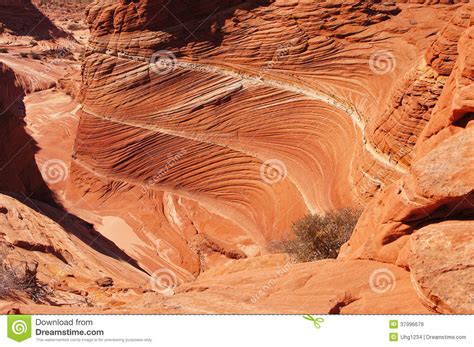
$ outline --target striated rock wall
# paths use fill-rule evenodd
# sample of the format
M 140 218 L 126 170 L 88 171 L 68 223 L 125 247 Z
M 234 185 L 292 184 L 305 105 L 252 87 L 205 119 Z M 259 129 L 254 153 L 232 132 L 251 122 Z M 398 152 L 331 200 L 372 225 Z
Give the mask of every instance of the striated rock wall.
M 413 159 L 413 151 L 422 131 L 430 120 L 433 109 L 441 94 L 451 72 L 458 55 L 457 45 L 461 35 L 470 25 L 471 10 L 465 7 L 461 7 L 456 9 L 446 25 L 436 36 L 435 40 L 424 50 L 423 57 L 419 57 L 411 68 L 403 75 L 398 76 L 393 88 L 388 102 L 368 126 L 368 132 L 378 148 L 389 156 L 391 162 L 396 163 L 409 167 Z M 410 19 L 410 24 L 415 27 L 420 26 L 415 16 L 414 19 Z M 383 172 L 377 172 L 376 178 L 382 182 Z M 392 60 L 392 65 L 396 64 L 396 60 Z
M 339 258 L 373 259 L 397 264 L 411 270 L 413 282 L 425 304 L 436 311 L 446 313 L 473 313 L 474 307 L 470 296 L 474 275 L 473 267 L 474 253 L 472 236 L 474 211 L 474 144 L 473 111 L 474 87 L 473 32 L 473 7 L 468 7 L 461 14 L 463 25 L 469 27 L 460 34 L 457 46 L 457 58 L 444 88 L 426 124 L 416 142 L 413 162 L 409 173 L 380 193 L 366 208 L 352 236 Z M 451 65 L 448 58 L 445 68 Z M 441 33 L 442 38 L 446 30 Z
M 0 146 L 0 190 L 10 192 L 0 196 L 0 210 L 2 257 L 13 265 L 21 259 L 38 262 L 40 282 L 50 288 L 54 303 L 90 312 L 106 309 L 126 313 L 141 308 L 147 312 L 204 313 L 224 312 L 425 313 L 472 313 L 472 268 L 473 169 L 473 7 L 461 1 L 287 1 L 109 1 L 95 1 L 86 12 L 92 35 L 83 58 L 81 91 L 71 77 L 61 83 L 81 101 L 81 110 L 72 99 L 52 89 L 64 74 L 54 69 L 36 76 L 45 63 L 0 52 L 0 74 L 7 87 L 0 90 L 0 101 L 3 109 Z M 296 265 L 283 255 L 266 255 L 270 243 L 291 237 L 289 226 L 306 213 L 322 213 L 345 206 L 366 207 L 353 235 L 337 259 Z M 64 162 L 64 181 L 49 184 L 68 213 L 15 193 L 49 192 L 34 164 L 49 158 Z M 0 3 L 9 8 L 0 20 L 7 35 L 31 35 L 12 19 L 12 5 L 30 6 L 31 2 Z M 176 287 L 166 301 L 156 290 L 156 274 L 165 269 Z M 32 37 L 49 39 L 63 36 L 48 29 L 49 23 Z M 381 273 L 389 288 L 381 292 L 372 278 Z M 0 311 L 25 311 L 25 306 L 0 305 Z M 48 99 L 55 98 L 54 114 L 42 115 L 53 107 Z M 29 302 L 26 311 L 42 310 Z M 73 158 L 68 155 L 75 136 Z
M 290 223 L 307 213 L 320 213 L 345 206 L 365 204 L 377 190 L 395 181 L 410 170 L 414 146 L 447 80 L 449 62 L 456 56 L 440 57 L 439 50 L 451 51 L 456 42 L 456 29 L 467 26 L 459 5 L 423 6 L 404 4 L 391 5 L 373 1 L 342 2 L 256 1 L 201 2 L 184 6 L 174 3 L 151 1 L 130 2 L 109 1 L 94 3 L 88 10 L 91 37 L 83 69 L 82 112 L 72 165 L 68 199 L 78 210 L 93 206 L 95 211 L 90 220 L 103 221 L 103 217 L 118 216 L 124 229 L 139 229 L 140 248 L 129 244 L 121 231 L 110 236 L 122 247 L 134 253 L 150 270 L 162 266 L 170 267 L 189 279 L 230 252 L 253 256 L 264 253 L 269 242 L 292 236 L 288 231 Z M 200 242 L 210 237 L 223 246 L 224 252 L 209 252 L 202 257 Z M 123 211 L 119 203 L 126 199 L 140 206 L 139 211 Z

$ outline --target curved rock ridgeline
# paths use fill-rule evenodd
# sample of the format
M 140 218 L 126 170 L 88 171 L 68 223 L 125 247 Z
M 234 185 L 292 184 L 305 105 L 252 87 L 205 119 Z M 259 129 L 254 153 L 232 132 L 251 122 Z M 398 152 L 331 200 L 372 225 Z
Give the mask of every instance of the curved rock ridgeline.
M 409 5 L 385 5 L 375 1 L 314 3 L 297 1 L 252 1 L 200 2 L 191 8 L 153 1 L 127 2 L 109 1 L 95 4 L 88 9 L 91 36 L 84 66 L 83 107 L 72 167 L 72 182 L 68 199 L 72 202 L 81 198 L 82 207 L 103 205 L 94 218 L 115 214 L 132 229 L 140 228 L 141 247 L 130 245 L 119 235 L 115 241 L 153 268 L 166 265 L 187 276 L 194 276 L 203 268 L 200 256 L 193 245 L 196 235 L 210 236 L 232 252 L 237 251 L 249 256 L 264 253 L 268 242 L 288 237 L 289 224 L 307 212 L 320 213 L 343 206 L 363 204 L 381 187 L 391 183 L 407 172 L 414 144 L 445 82 L 429 65 L 422 66 L 424 52 L 436 42 L 432 34 L 444 26 L 433 18 L 446 18 L 460 6 L 429 7 L 423 17 L 418 17 L 419 7 Z M 140 203 L 143 211 L 122 213 L 116 202 L 126 198 Z M 415 16 L 424 29 L 418 32 L 411 28 Z M 168 69 L 160 70 L 159 59 L 168 60 Z M 158 263 L 149 254 L 160 254 Z M 150 214 L 158 216 L 159 221 L 149 219 Z M 403 82 L 393 76 L 407 76 Z M 209 228 L 214 223 L 222 227 Z
M 472 291 L 474 252 L 472 238 L 474 207 L 474 157 L 473 98 L 474 62 L 472 58 L 474 30 L 473 6 L 464 11 L 470 15 L 469 19 L 464 15 L 468 28 L 462 33 L 457 45 L 458 55 L 446 85 L 416 143 L 414 150 L 414 159 L 409 173 L 380 193 L 367 207 L 340 258 L 371 259 L 398 264 L 411 270 L 413 281 L 425 304 L 436 311 L 446 313 L 472 313 L 474 309 L 470 295 Z M 455 257 L 449 260 L 442 257 L 441 253 Z
M 28 36 L 9 53 L 0 53 L 0 75 L 7 84 L 0 92 L 1 106 L 12 103 L 2 131 L 0 163 L 11 160 L 20 143 L 31 142 L 8 170 L 0 173 L 0 190 L 9 192 L 0 196 L 0 258 L 9 265 L 36 263 L 40 284 L 49 290 L 54 310 L 22 295 L 22 305 L 11 298 L 0 304 L 0 312 L 41 313 L 49 312 L 120 313 L 303 313 L 472 313 L 474 309 L 468 299 L 473 290 L 473 126 L 473 7 L 462 1 L 364 1 L 240 0 L 191 2 L 106 0 L 94 2 L 86 12 L 92 35 L 84 55 L 81 90 L 77 87 L 76 72 L 58 68 L 41 75 L 48 57 L 40 61 L 22 56 Z M 305 213 L 320 213 L 346 206 L 365 207 L 355 231 L 337 259 L 297 264 L 283 254 L 268 254 L 273 242 L 292 237 L 288 227 Z M 63 181 L 37 181 L 63 205 L 65 212 L 29 196 L 39 189 L 26 173 L 48 158 L 63 162 Z M 157 286 L 164 270 L 173 288 L 163 293 Z M 11 40 L 22 28 L 9 25 L 1 38 Z M 38 41 L 38 50 L 62 45 L 49 39 Z M 89 35 L 79 28 L 75 33 L 81 43 Z M 70 22 L 54 21 L 67 28 Z

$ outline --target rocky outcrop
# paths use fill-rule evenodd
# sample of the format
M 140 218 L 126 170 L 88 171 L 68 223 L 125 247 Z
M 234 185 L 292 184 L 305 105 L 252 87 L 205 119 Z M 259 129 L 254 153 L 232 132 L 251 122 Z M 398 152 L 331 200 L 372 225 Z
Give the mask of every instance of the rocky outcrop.
M 42 289 L 41 297 L 32 298 L 24 297 L 21 292 L 12 291 L 24 301 L 32 303 L 36 300 L 49 305 L 72 307 L 87 307 L 93 305 L 103 294 L 97 287 L 95 280 L 105 277 L 114 278 L 117 284 L 123 286 L 127 283 L 135 283 L 137 287 L 141 285 L 148 285 L 148 275 L 139 269 L 136 264 L 111 242 L 105 239 L 87 224 L 74 217 L 40 202 L 18 196 L 13 197 L 0 195 L 0 233 L 1 261 L 2 265 L 16 270 L 20 268 L 26 263 L 30 264 L 35 263 L 37 267 L 38 286 Z M 26 206 L 23 201 L 33 207 Z M 7 286 L 6 282 L 1 286 Z
M 456 313 L 469 314 L 474 312 L 474 303 L 472 299 L 472 294 L 474 290 L 474 236 L 473 232 L 474 225 L 473 221 L 448 221 L 440 223 L 434 223 L 416 231 L 405 246 L 408 252 L 407 261 L 416 290 L 423 303 L 435 311 L 443 313 Z
M 299 264 L 295 264 L 286 257 L 271 255 L 241 261 L 214 268 L 200 276 L 197 281 L 180 286 L 173 297 L 167 300 L 167 304 L 176 306 L 187 312 L 198 313 L 221 312 L 230 313 L 234 312 L 253 313 L 296 313 L 313 312 L 339 314 L 382 313 L 404 312 L 417 313 L 430 313 L 427 309 L 421 304 L 410 282 L 409 273 L 396 266 L 370 261 L 342 261 L 328 260 Z M 230 288 L 237 289 L 230 292 Z
M 461 7 L 455 14 L 446 27 L 440 32 L 437 39 L 431 44 L 430 48 L 426 51 L 425 58 L 428 64 L 439 74 L 445 76 L 449 76 L 451 73 L 458 56 L 458 42 L 461 36 L 467 28 L 471 25 L 472 7 Z
M 250 259 L 234 260 L 208 270 L 196 281 L 178 287 L 177 279 L 168 283 L 176 292 L 170 297 L 160 290 L 160 281 L 167 279 L 161 275 L 144 273 L 131 258 L 86 223 L 38 201 L 24 200 L 30 207 L 20 202 L 21 196 L 13 197 L 0 195 L 0 259 L 2 264 L 17 270 L 25 264 L 36 264 L 38 286 L 41 290 L 41 295 L 32 299 L 20 292 L 0 302 L 0 313 L 46 313 L 96 312 L 101 309 L 111 313 L 128 313 L 137 311 L 149 313 L 224 313 L 228 312 L 269 313 L 275 312 L 302 313 L 308 312 L 335 313 L 426 313 L 410 283 L 410 273 L 395 266 L 371 261 L 327 261 L 299 264 L 282 255 L 263 256 Z
M 394 3 L 375 1 L 201 1 L 183 6 L 173 1 L 97 1 L 86 10 L 91 36 L 82 65 L 82 89 L 77 88 L 73 72 L 50 78 L 64 90 L 54 90 L 33 77 L 43 62 L 26 61 L 0 52 L 4 73 L 11 82 L 1 97 L 6 100 L 18 93 L 26 130 L 41 150 L 30 152 L 36 162 L 61 161 L 62 177 L 45 182 L 69 213 L 14 193 L 2 198 L 5 217 L 2 238 L 10 265 L 16 255 L 37 265 L 39 285 L 51 291 L 47 298 L 60 306 L 55 312 L 68 312 L 66 305 L 85 313 L 98 311 L 164 313 L 304 313 L 472 313 L 472 304 L 466 299 L 472 288 L 473 142 L 472 6 L 456 1 L 398 1 Z M 337 208 L 356 205 L 366 208 L 353 235 L 336 260 L 296 264 L 283 255 L 268 255 L 270 243 L 293 237 L 288 227 L 306 213 L 324 213 Z M 10 301 L 0 306 L 2 312 L 41 312 L 43 308 L 26 297 L 23 305 Z M 10 171 L 4 184 L 10 191 L 30 193 Z M 50 270 L 50 264 L 67 264 L 67 275 Z M 9 24 L 9 36 L 19 31 Z M 52 229 L 47 236 L 42 226 Z
M 473 45 L 472 8 L 469 8 L 470 18 L 462 16 L 471 26 L 463 32 L 457 47 L 458 57 L 441 95 L 415 145 L 414 160 L 409 173 L 380 193 L 367 207 L 352 236 L 339 258 L 373 259 L 398 264 L 410 269 L 420 296 L 427 306 L 444 313 L 473 313 L 472 300 L 467 293 L 472 292 L 473 260 L 472 237 L 474 209 L 474 150 L 474 129 L 472 125 L 474 62 L 472 58 Z
M 471 56 L 474 49 L 474 44 L 472 40 L 474 36 L 474 18 L 472 14 L 474 7 L 470 7 L 471 11 L 470 26 L 459 39 L 458 46 L 459 55 L 455 65 L 444 90 L 433 112 L 432 118 L 422 133 L 416 147 L 416 153 L 420 158 L 437 145 L 453 135 L 463 131 L 472 125 L 474 107 L 472 96 L 474 89 L 472 81 L 474 74 L 474 60 Z
M 457 10 L 455 6 L 425 7 L 427 15 L 419 16 L 420 7 L 402 4 L 398 6 L 364 1 L 336 3 L 269 1 L 236 1 L 196 3 L 185 9 L 163 4 L 149 1 L 127 3 L 111 1 L 92 5 L 87 13 L 92 35 L 83 69 L 84 83 L 81 117 L 72 165 L 67 199 L 71 205 L 80 200 L 77 213 L 89 206 L 102 206 L 89 221 L 119 218 L 123 234 L 109 235 L 122 247 L 133 253 L 151 271 L 160 266 L 170 267 L 185 279 L 198 275 L 202 266 L 196 240 L 215 239 L 224 249 L 211 255 L 212 262 L 237 251 L 248 257 L 265 253 L 268 242 L 291 236 L 287 230 L 292 222 L 309 212 L 319 213 L 349 205 L 364 204 L 379 189 L 407 172 L 415 140 L 445 83 L 429 66 L 420 66 L 424 53 L 434 42 L 433 32 L 441 31 L 444 25 L 433 18 L 444 19 Z M 139 228 L 140 248 L 126 241 L 127 230 Z M 142 206 L 138 211 L 123 211 L 118 205 L 124 198 Z M 410 21 L 416 16 L 424 30 L 411 30 Z M 394 143 L 385 143 L 386 131 L 394 135 Z M 395 77 L 412 74 L 403 84 Z M 391 121 L 398 118 L 402 126 L 394 127 Z M 379 65 L 388 59 L 388 71 Z M 407 128 L 413 128 L 413 135 L 407 135 Z M 406 154 L 393 155 L 393 149 Z M 398 111 L 395 102 L 403 105 Z M 380 109 L 388 110 L 381 116 Z M 158 253 L 159 258 L 149 256 Z
M 395 263 L 399 255 L 400 250 L 405 244 L 408 238 L 420 228 L 427 224 L 441 220 L 459 220 L 472 219 L 474 176 L 472 176 L 474 131 L 472 127 L 443 142 L 421 159 L 417 161 L 412 165 L 410 173 L 380 193 L 366 208 L 347 247 L 344 252 L 345 256 L 368 259 L 375 259 L 387 262 Z
M 390 156 L 390 161 L 410 165 L 412 160 L 413 150 L 421 133 L 430 119 L 433 109 L 441 94 L 458 56 L 458 42 L 462 33 L 471 25 L 470 21 L 471 11 L 468 7 L 461 7 L 455 11 L 453 17 L 425 52 L 423 59 L 409 71 L 405 77 L 400 79 L 392 95 L 390 103 L 384 113 L 369 125 L 369 131 L 374 139 L 381 139 L 376 145 Z
M 232 261 L 216 266 L 202 274 L 197 281 L 182 285 L 173 277 L 169 278 L 157 273 L 149 275 L 139 270 L 124 253 L 102 239 L 90 227 L 63 216 L 64 228 L 45 215 L 57 218 L 57 211 L 37 202 L 39 213 L 10 197 L 0 196 L 1 250 L 8 250 L 1 257 L 2 264 L 19 267 L 26 261 L 38 267 L 38 285 L 42 290 L 39 303 L 17 292 L 16 300 L 0 298 L 0 313 L 89 313 L 98 311 L 112 313 L 131 313 L 139 311 L 143 313 L 301 313 L 309 312 L 330 313 L 425 313 L 429 312 L 419 301 L 410 281 L 410 273 L 396 266 L 370 261 L 339 261 L 331 260 L 299 264 L 282 255 L 271 255 Z M 161 280 L 166 282 L 175 291 L 170 295 L 161 290 Z

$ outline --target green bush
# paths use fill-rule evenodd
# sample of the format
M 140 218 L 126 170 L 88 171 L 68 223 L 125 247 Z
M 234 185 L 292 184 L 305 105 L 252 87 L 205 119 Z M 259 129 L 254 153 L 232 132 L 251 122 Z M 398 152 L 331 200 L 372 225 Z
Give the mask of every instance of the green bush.
M 337 257 L 340 248 L 344 243 L 348 241 L 361 214 L 360 210 L 349 208 L 344 208 L 339 210 L 330 212 L 323 216 L 315 215 L 308 215 L 293 224 L 292 229 L 296 237 L 288 241 L 282 242 L 280 246 L 282 250 L 290 255 L 300 262 L 306 262 Z

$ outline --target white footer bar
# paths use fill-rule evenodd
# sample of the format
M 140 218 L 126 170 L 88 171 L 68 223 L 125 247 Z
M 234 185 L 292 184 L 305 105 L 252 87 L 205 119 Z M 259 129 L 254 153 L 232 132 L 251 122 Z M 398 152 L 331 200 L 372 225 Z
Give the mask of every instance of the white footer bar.
M 174 316 L 144 315 L 35 315 L 33 316 L 0 316 L 0 346 L 16 346 L 19 341 L 22 346 L 136 346 L 184 346 L 189 345 L 213 347 L 254 346 L 296 346 L 300 344 L 318 346 L 353 345 L 370 347 L 393 346 L 474 346 L 474 316 L 408 315 L 313 315 L 306 316 L 294 315 L 248 315 L 244 316 L 220 315 Z

